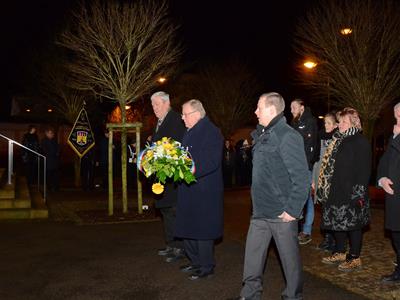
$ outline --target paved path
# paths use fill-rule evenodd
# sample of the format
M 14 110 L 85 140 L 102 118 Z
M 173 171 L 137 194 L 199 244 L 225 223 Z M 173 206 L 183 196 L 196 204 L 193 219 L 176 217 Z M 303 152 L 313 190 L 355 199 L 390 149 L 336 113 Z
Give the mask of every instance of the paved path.
M 66 192 L 50 195 L 52 220 L 41 222 L 14 222 L 0 223 L 0 277 L 0 299 L 175 299 L 224 299 L 239 295 L 243 264 L 244 245 L 250 214 L 250 197 L 247 189 L 227 192 L 225 200 L 225 238 L 216 248 L 217 266 L 215 279 L 196 282 L 189 281 L 184 274 L 178 271 L 178 266 L 182 263 L 168 264 L 155 254 L 157 249 L 162 245 L 161 222 L 125 224 L 82 226 L 74 225 L 79 221 L 74 211 L 91 208 L 106 207 L 106 198 L 99 193 Z M 311 245 L 303 249 L 306 269 L 304 292 L 305 299 L 343 300 L 348 299 L 360 300 L 365 298 L 330 283 L 332 276 L 323 276 L 329 280 L 320 279 L 321 275 L 318 270 L 309 265 L 309 261 L 319 262 L 318 253 Z M 280 299 L 280 294 L 285 285 L 279 262 L 272 247 L 266 269 L 264 299 Z

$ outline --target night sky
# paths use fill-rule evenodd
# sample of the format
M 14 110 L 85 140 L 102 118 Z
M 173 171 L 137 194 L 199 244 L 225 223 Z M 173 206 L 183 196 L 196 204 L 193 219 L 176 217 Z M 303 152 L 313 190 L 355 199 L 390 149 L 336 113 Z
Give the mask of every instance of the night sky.
M 174 22 L 180 25 L 179 37 L 185 48 L 183 62 L 188 65 L 205 62 L 217 62 L 224 58 L 233 56 L 238 57 L 249 63 L 265 87 L 265 91 L 278 91 L 288 100 L 295 96 L 302 96 L 301 91 L 292 86 L 294 66 L 300 62 L 294 54 L 291 43 L 294 26 L 298 17 L 302 15 L 309 4 L 312 0 L 296 1 L 281 0 L 277 1 L 242 1 L 238 2 L 210 0 L 195 1 L 181 0 L 171 0 L 171 12 Z M 0 50 L 2 67 L 1 78 L 2 86 L 1 105 L 2 117 L 7 114 L 9 107 L 8 103 L 12 96 L 22 94 L 34 75 L 32 68 L 32 62 L 39 54 L 43 55 L 67 19 L 69 10 L 78 2 L 74 0 L 43 0 L 27 1 L 14 1 L 7 4 L 1 4 L 1 26 L 2 46 Z

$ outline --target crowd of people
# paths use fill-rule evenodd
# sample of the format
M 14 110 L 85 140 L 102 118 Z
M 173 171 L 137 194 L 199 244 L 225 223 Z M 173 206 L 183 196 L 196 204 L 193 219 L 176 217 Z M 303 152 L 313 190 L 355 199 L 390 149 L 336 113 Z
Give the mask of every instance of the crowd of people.
M 229 139 L 224 141 L 219 130 L 206 116 L 206 112 L 199 100 L 190 100 L 183 105 L 181 117 L 171 109 L 169 95 L 163 92 L 152 95 L 153 110 L 159 121 L 152 137 L 173 136 L 190 151 L 196 164 L 196 182 L 190 185 L 173 183 L 160 198 L 174 199 L 168 203 L 168 213 L 163 212 L 166 246 L 157 253 L 166 256 L 166 262 L 176 261 L 186 256 L 190 263 L 179 268 L 183 272 L 190 272 L 189 279 L 193 280 L 212 277 L 216 263 L 213 252 L 215 241 L 222 237 L 223 188 L 232 184 L 239 155 L 250 161 L 251 179 L 252 216 L 246 242 L 242 289 L 238 299 L 261 299 L 264 267 L 270 240 L 274 239 L 278 250 L 286 281 L 286 287 L 282 294 L 283 299 L 302 299 L 303 279 L 299 245 L 310 243 L 314 216 L 314 204 L 321 205 L 321 230 L 324 238 L 318 248 L 332 252 L 320 262 L 337 266 L 337 270 L 348 272 L 362 268 L 361 256 L 363 229 L 370 223 L 370 206 L 368 192 L 371 169 L 371 146 L 362 132 L 362 124 L 358 113 L 355 109 L 347 107 L 335 113 L 327 113 L 324 118 L 324 128 L 319 131 L 316 120 L 300 98 L 293 100 L 290 107 L 293 118 L 289 125 L 284 116 L 285 100 L 277 93 L 268 93 L 260 96 L 255 112 L 259 123 L 251 135 L 253 140 L 246 145 L 244 139 L 234 147 Z M 379 165 L 378 178 L 379 185 L 386 191 L 386 228 L 392 231 L 393 244 L 398 258 L 394 273 L 382 277 L 382 282 L 400 282 L 400 221 L 396 214 L 398 209 L 400 165 L 400 103 L 394 107 L 396 121 L 390 143 Z M 186 129 L 182 132 L 179 119 L 182 119 Z M 175 126 L 168 126 L 170 117 L 174 119 Z
M 290 108 L 293 119 L 289 124 L 284 116 L 285 102 L 279 93 L 268 93 L 260 95 L 255 112 L 258 120 L 257 128 L 251 134 L 252 141 L 241 140 L 233 147 L 231 139 L 224 139 L 220 131 L 206 115 L 206 111 L 199 100 L 194 99 L 184 102 L 181 113 L 172 110 L 169 94 L 161 91 L 151 95 L 151 103 L 157 122 L 153 132 L 148 141 L 153 142 L 168 137 L 180 142 L 190 153 L 196 165 L 196 182 L 189 184 L 178 184 L 171 181 L 166 184 L 164 192 L 156 196 L 155 205 L 161 212 L 164 227 L 165 247 L 158 250 L 158 255 L 165 257 L 166 262 L 171 263 L 188 257 L 189 264 L 181 266 L 180 270 L 189 274 L 189 280 L 196 280 L 213 277 L 216 264 L 214 254 L 214 243 L 223 237 L 223 189 L 234 184 L 251 185 L 252 213 L 246 243 L 242 287 L 239 299 L 261 299 L 263 288 L 263 273 L 269 245 L 273 237 L 277 247 L 286 280 L 286 286 L 282 294 L 283 299 L 302 299 L 303 281 L 301 257 L 299 247 L 311 241 L 315 203 L 321 206 L 321 231 L 324 239 L 318 248 L 331 252 L 320 263 L 337 266 L 338 271 L 350 272 L 362 268 L 361 254 L 363 239 L 363 229 L 370 223 L 370 205 L 368 192 L 371 170 L 371 146 L 368 140 L 362 133 L 362 124 L 359 114 L 355 109 L 347 107 L 335 113 L 327 113 L 324 118 L 324 127 L 319 132 L 316 120 L 309 109 L 301 99 L 292 100 Z M 394 272 L 381 278 L 383 283 L 400 282 L 400 219 L 396 216 L 400 208 L 400 102 L 394 108 L 395 123 L 388 147 L 378 166 L 377 183 L 386 193 L 386 228 L 390 230 L 397 259 Z M 58 189 L 58 173 L 59 147 L 52 128 L 46 129 L 44 138 L 40 143 L 34 126 L 30 126 L 29 131 L 24 137 L 23 145 L 46 156 L 49 189 Z M 37 166 L 37 159 L 31 151 L 24 151 L 22 157 L 25 164 L 28 183 L 33 185 Z M 102 166 L 106 170 L 108 155 L 108 139 L 106 131 L 99 147 L 104 146 Z M 127 150 L 130 164 L 136 163 L 134 141 L 129 141 Z

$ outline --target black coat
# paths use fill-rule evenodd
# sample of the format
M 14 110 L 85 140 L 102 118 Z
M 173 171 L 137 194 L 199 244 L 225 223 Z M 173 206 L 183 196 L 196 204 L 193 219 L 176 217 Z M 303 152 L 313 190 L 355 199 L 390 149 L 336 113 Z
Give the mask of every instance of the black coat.
M 58 143 L 55 138 L 51 139 L 50 139 L 46 137 L 42 140 L 41 144 L 42 154 L 46 157 L 46 169 L 49 170 L 54 170 L 58 169 L 59 161 L 59 147 Z
M 253 167 L 251 191 L 253 207 L 253 218 L 264 218 L 277 219 L 279 215 L 285 211 L 290 215 L 296 218 L 300 216 L 302 210 L 307 199 L 310 185 L 308 168 L 303 146 L 303 142 L 301 136 L 292 128 L 286 123 L 286 119 L 281 115 L 272 120 L 269 126 L 265 128 L 259 125 L 252 135 L 255 142 L 253 148 Z
M 307 106 L 299 119 L 292 122 L 292 127 L 301 134 L 303 138 L 304 143 L 304 147 L 309 167 L 309 170 L 312 170 L 314 163 L 319 160 L 319 155 L 320 147 L 318 139 L 318 128 L 316 120 L 312 115 L 310 110 Z
M 179 142 L 181 142 L 186 129 L 180 115 L 174 111 L 170 110 L 165 117 L 158 130 L 153 133 L 151 142 L 156 142 L 164 137 L 168 137 L 173 139 Z M 165 191 L 160 195 L 155 195 L 156 199 L 155 206 L 158 208 L 172 207 L 176 205 L 177 201 L 177 185 L 172 182 L 168 182 L 165 186 Z
M 39 140 L 37 134 L 26 133 L 23 138 L 22 143 L 24 146 L 36 152 L 40 152 Z M 36 154 L 33 153 L 28 150 L 24 149 L 22 151 L 22 158 L 24 163 L 28 163 L 37 162 L 37 158 Z
M 222 236 L 223 232 L 223 184 L 221 162 L 222 164 L 222 157 L 223 137 L 219 129 L 206 117 L 202 119 L 185 134 L 182 143 L 184 147 L 187 147 L 195 162 L 196 172 L 195 171 L 196 182 L 189 185 L 185 184 L 180 184 L 178 188 L 178 199 L 175 236 L 190 239 L 216 239 Z
M 386 151 L 379 162 L 377 179 L 379 180 L 380 178 L 385 177 L 389 178 L 393 182 L 392 189 L 394 190 L 394 194 L 392 195 L 385 193 L 385 228 L 395 231 L 400 231 L 400 220 L 399 216 L 400 212 L 400 134 L 394 139 L 391 137 Z
M 343 231 L 350 231 L 360 229 L 369 223 L 370 215 L 369 206 L 368 187 L 371 169 L 371 147 L 366 137 L 359 133 L 344 138 L 337 151 L 335 159 L 334 167 L 328 199 L 322 206 L 322 223 L 321 227 L 326 230 Z

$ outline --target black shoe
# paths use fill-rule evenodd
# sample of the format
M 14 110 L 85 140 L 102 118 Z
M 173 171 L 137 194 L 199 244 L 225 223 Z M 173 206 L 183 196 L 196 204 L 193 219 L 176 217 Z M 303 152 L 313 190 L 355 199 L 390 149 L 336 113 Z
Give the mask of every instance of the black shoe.
M 179 260 L 185 258 L 184 249 L 174 248 L 172 253 L 168 254 L 165 260 L 168 263 L 174 262 Z
M 204 273 L 199 270 L 194 272 L 188 277 L 189 280 L 194 281 L 200 279 L 209 279 L 213 277 L 214 275 L 214 271 L 206 272 Z
M 199 270 L 200 268 L 199 266 L 195 266 L 188 264 L 190 265 L 185 265 L 180 267 L 180 271 L 184 272 L 185 273 L 194 272 Z
M 173 253 L 174 250 L 175 249 L 169 246 L 167 246 L 167 247 L 163 249 L 159 249 L 158 251 L 158 255 L 161 256 L 166 256 Z
M 389 275 L 382 276 L 381 282 L 384 283 L 395 283 L 400 282 L 400 272 L 396 270 L 391 274 Z

